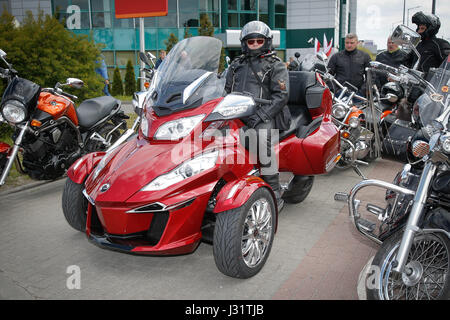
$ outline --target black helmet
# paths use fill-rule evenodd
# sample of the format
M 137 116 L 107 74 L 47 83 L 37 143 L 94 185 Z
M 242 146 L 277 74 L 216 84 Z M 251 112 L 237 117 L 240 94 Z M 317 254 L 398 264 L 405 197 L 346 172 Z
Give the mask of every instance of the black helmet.
M 427 29 L 421 34 L 422 39 L 426 38 L 430 38 L 436 35 L 438 32 L 441 25 L 439 18 L 435 15 L 434 14 L 426 15 L 422 11 L 415 13 L 412 17 L 412 23 L 416 24 L 417 26 L 421 25 L 426 25 Z M 419 27 L 417 27 L 416 32 L 418 32 Z
M 242 52 L 247 55 L 255 56 L 273 50 L 272 44 L 273 34 L 270 28 L 264 23 L 260 21 L 251 21 L 244 26 L 241 31 L 240 37 Z M 265 39 L 265 42 L 263 46 L 257 50 L 249 50 L 246 41 L 247 39 L 261 38 L 261 37 Z
M 398 83 L 394 82 L 387 82 L 381 87 L 381 91 L 380 93 L 381 97 L 385 97 L 389 93 L 394 95 L 398 98 L 395 102 L 391 102 L 386 100 L 383 101 L 383 103 L 391 105 L 395 104 L 403 98 L 404 98 L 404 91 L 400 85 Z

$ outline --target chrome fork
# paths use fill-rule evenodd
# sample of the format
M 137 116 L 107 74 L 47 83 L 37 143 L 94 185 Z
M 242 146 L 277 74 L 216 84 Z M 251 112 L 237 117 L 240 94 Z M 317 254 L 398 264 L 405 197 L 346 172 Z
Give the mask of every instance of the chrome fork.
M 425 164 L 414 199 L 414 203 L 407 221 L 400 245 L 394 265 L 394 271 L 401 273 L 404 271 L 405 265 L 415 234 L 419 231 L 418 222 L 426 202 L 431 181 L 435 173 L 437 166 L 428 160 Z
M 20 132 L 18 137 L 17 138 L 14 143 L 14 146 L 10 155 L 8 159 L 7 163 L 3 172 L 0 179 L 0 186 L 4 185 L 7 177 L 18 152 L 25 133 L 27 130 L 29 125 L 28 121 L 23 127 Z

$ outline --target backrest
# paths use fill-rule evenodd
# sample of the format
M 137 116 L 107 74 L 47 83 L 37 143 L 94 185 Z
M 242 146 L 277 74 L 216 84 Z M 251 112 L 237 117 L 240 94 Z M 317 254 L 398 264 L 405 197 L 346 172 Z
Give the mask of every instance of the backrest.
M 315 72 L 299 71 L 289 71 L 289 96 L 288 105 L 300 105 L 307 106 L 306 96 L 306 92 L 307 88 L 313 86 L 316 82 Z
M 291 71 L 289 74 L 289 97 L 288 104 L 295 113 L 296 106 L 306 107 L 313 117 L 319 115 L 324 111 L 321 107 L 323 94 L 326 88 L 321 83 L 317 81 L 315 72 L 299 71 Z

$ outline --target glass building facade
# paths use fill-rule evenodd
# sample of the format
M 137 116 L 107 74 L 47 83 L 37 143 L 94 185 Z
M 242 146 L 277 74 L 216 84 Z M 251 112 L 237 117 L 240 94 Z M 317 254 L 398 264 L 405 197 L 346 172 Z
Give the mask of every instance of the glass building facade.
M 186 31 L 194 36 L 198 34 L 201 15 L 207 15 L 213 26 L 215 35 L 222 33 L 229 29 L 240 29 L 248 22 L 254 20 L 261 20 L 268 24 L 272 29 L 280 30 L 281 40 L 280 46 L 277 50 L 280 57 L 285 60 L 286 39 L 286 0 L 168 0 L 168 16 L 144 18 L 145 34 L 145 49 L 158 57 L 159 51 L 166 48 L 166 42 L 172 32 L 181 41 L 184 37 Z M 51 0 L 51 11 L 60 21 L 65 22 L 65 27 L 77 34 L 93 35 L 94 42 L 104 44 L 103 52 L 111 78 L 114 67 L 118 66 L 124 73 L 127 61 L 131 60 L 135 67 L 136 76 L 138 72 L 138 55 L 140 47 L 139 38 L 139 19 L 115 19 L 114 0 Z M 239 48 L 227 48 L 227 54 L 232 58 L 239 53 Z

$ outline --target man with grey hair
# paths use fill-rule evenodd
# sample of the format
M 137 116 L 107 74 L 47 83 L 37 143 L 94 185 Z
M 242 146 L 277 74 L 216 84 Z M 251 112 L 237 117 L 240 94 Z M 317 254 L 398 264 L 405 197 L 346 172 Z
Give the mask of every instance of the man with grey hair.
M 363 85 L 365 80 L 365 68 L 368 67 L 371 60 L 370 56 L 366 53 L 357 49 L 358 43 L 358 38 L 356 34 L 351 33 L 346 35 L 345 40 L 345 50 L 339 52 L 331 56 L 328 64 L 328 68 L 331 74 L 335 75 L 336 79 L 343 85 L 346 81 L 358 88 L 360 94 L 364 95 L 364 89 Z

